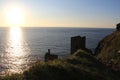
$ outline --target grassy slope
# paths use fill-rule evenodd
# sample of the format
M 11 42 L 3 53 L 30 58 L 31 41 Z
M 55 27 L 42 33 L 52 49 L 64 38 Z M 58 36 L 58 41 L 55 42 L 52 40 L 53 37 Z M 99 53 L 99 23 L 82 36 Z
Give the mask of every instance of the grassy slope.
M 120 31 L 116 31 L 106 37 L 101 41 L 100 42 L 97 48 L 96 49 L 97 58 L 105 64 L 112 67 L 114 69 L 120 70 Z
M 18 74 L 10 76 L 5 76 L 4 78 L 0 78 L 0 80 L 119 80 L 118 74 L 105 66 L 95 59 L 93 56 L 86 52 L 81 50 L 79 50 L 73 55 L 72 55 L 68 58 L 64 59 L 60 59 L 52 61 L 46 62 L 48 63 L 41 62 L 39 61 L 34 64 L 30 69 L 26 71 L 22 74 Z
M 48 63 L 38 62 L 32 67 L 27 71 L 24 72 L 25 79 L 30 80 L 118 80 L 118 78 L 115 72 L 109 69 L 96 60 L 95 58 L 88 53 L 85 52 L 81 50 L 80 50 L 73 55 L 66 59 L 63 59 L 47 62 Z

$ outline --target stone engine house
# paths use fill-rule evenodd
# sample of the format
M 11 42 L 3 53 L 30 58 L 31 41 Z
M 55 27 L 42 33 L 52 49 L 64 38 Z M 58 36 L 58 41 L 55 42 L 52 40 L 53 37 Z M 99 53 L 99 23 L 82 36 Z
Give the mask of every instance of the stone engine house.
M 85 37 L 78 36 L 74 36 L 76 37 L 71 37 L 71 54 L 75 53 L 78 49 L 86 49 L 86 37 L 84 36 Z

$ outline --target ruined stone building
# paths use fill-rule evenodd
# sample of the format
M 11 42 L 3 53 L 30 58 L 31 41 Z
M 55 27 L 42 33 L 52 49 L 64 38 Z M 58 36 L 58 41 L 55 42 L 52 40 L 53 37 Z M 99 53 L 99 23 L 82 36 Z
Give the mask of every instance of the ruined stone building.
M 45 54 L 44 58 L 45 56 L 45 62 L 52 60 L 58 59 L 58 55 L 52 54 L 50 53 L 50 49 L 47 50 L 49 51 Z
M 84 36 L 85 37 L 78 36 L 74 36 L 76 37 L 71 37 L 71 54 L 75 53 L 78 49 L 86 49 L 86 37 Z

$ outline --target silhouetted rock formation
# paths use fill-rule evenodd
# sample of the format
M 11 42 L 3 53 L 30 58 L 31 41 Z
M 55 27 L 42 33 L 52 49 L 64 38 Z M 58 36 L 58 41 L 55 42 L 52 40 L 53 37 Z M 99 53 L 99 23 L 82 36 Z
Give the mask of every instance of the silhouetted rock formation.
M 120 24 L 119 22 L 116 26 L 116 28 L 119 32 L 120 28 Z
M 71 37 L 71 54 L 72 54 L 78 50 L 79 49 L 85 49 L 86 47 L 86 37 L 84 36 L 85 37 L 78 36 L 74 36 L 76 37 Z
M 50 49 L 48 49 L 48 51 L 45 55 L 45 62 L 52 60 L 58 59 L 58 55 L 52 54 L 50 53 Z

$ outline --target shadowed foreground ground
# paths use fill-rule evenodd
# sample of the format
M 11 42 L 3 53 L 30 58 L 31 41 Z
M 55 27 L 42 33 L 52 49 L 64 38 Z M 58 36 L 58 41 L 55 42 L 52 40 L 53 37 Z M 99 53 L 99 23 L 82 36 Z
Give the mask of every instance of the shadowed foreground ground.
M 118 80 L 120 79 L 119 74 L 120 76 L 119 72 L 116 72 L 105 66 L 98 61 L 98 60 L 88 53 L 82 50 L 78 50 L 77 52 L 72 55 L 68 58 L 64 59 L 60 59 L 52 61 L 47 62 L 45 63 L 46 62 L 37 61 L 30 69 L 26 71 L 22 74 L 16 74 L 9 76 L 1 77 L 0 80 Z

